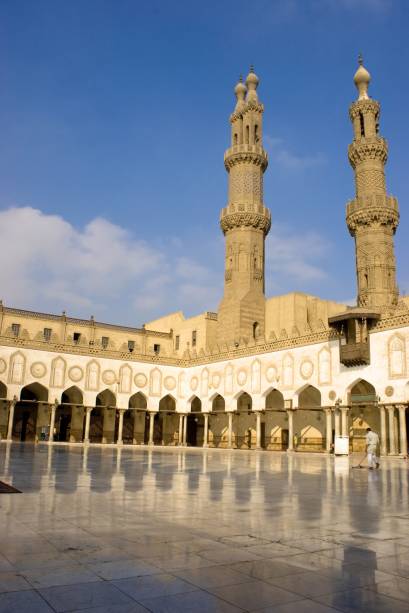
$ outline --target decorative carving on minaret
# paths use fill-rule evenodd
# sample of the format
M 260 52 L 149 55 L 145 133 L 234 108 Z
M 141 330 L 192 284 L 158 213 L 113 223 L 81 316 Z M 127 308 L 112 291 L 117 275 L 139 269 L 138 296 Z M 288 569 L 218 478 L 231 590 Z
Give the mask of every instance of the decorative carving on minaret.
M 356 254 L 356 265 L 358 289 L 358 306 L 384 309 L 396 306 L 398 299 L 398 290 L 396 282 L 396 265 L 394 251 L 394 235 L 399 222 L 398 202 L 396 198 L 386 195 L 385 166 L 388 155 L 388 146 L 386 140 L 379 135 L 380 104 L 368 96 L 368 88 L 371 78 L 360 57 L 358 69 L 355 74 L 354 81 L 358 91 L 358 99 L 352 103 L 349 112 L 354 132 L 354 139 L 348 150 L 348 157 L 355 174 L 356 198 L 348 203 L 346 219 L 350 234 L 355 238 Z
M 263 204 L 263 176 L 268 164 L 268 157 L 262 146 L 262 117 L 264 108 L 258 99 L 257 89 L 259 81 L 252 67 L 244 85 L 241 79 L 235 88 L 236 106 L 230 117 L 231 131 L 231 146 L 225 153 L 224 162 L 229 178 L 228 203 L 221 211 L 220 224 L 226 239 L 225 278 L 224 296 L 219 307 L 218 322 L 218 335 L 221 340 L 235 343 L 252 338 L 260 338 L 264 336 L 265 303 L 264 290 L 264 242 L 271 225 L 270 211 Z

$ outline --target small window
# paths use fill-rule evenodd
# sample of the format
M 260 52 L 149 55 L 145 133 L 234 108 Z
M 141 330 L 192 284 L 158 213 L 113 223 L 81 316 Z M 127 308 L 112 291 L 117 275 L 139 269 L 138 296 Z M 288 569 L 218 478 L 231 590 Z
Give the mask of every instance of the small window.
M 259 140 L 258 126 L 259 125 L 255 124 L 254 129 L 254 140 L 256 144 Z
M 250 129 L 248 125 L 246 127 L 246 144 L 249 144 L 249 137 Z
M 364 117 L 362 112 L 359 113 L 360 123 L 360 127 L 361 137 L 365 137 L 365 136 Z
M 74 343 L 78 344 L 80 340 L 81 336 L 81 333 L 77 332 L 74 332 L 73 337 L 73 339 Z
M 132 353 L 134 351 L 135 345 L 135 341 L 131 340 L 128 340 L 128 351 Z
M 52 330 L 51 328 L 44 328 L 43 333 L 43 337 L 46 342 L 48 342 L 51 340 Z
M 175 338 L 175 350 L 179 350 L 180 346 L 180 337 L 178 334 Z
M 20 324 L 13 323 L 12 326 L 12 333 L 14 337 L 18 337 L 20 333 Z
M 157 356 L 160 352 L 160 344 L 154 344 L 153 349 L 154 347 L 154 352 Z
M 237 133 L 235 134 L 234 135 L 234 145 L 237 145 L 238 143 L 238 137 Z
M 109 337 L 103 336 L 102 337 L 101 342 L 103 350 L 108 348 L 109 341 Z
M 197 331 L 195 330 L 193 331 L 192 332 L 192 347 L 195 347 L 197 342 Z
M 259 338 L 260 332 L 260 326 L 258 322 L 254 322 L 253 325 L 253 339 L 256 340 Z

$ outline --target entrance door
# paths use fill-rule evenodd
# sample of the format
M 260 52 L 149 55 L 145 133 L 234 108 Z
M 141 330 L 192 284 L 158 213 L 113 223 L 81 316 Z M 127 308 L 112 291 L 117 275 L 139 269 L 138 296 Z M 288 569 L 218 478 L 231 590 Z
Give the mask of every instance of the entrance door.
M 188 415 L 187 420 L 187 444 L 191 446 L 196 446 L 197 444 L 197 417 L 194 415 Z

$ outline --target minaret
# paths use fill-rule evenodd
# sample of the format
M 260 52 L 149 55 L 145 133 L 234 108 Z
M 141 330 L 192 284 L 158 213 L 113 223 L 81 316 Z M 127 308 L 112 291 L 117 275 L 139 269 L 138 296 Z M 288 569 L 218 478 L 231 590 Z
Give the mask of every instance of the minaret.
M 221 211 L 220 224 L 225 237 L 225 274 L 224 295 L 219 307 L 218 316 L 218 340 L 231 344 L 263 338 L 265 333 L 265 298 L 264 294 L 265 238 L 270 228 L 271 222 L 270 211 L 263 205 L 263 174 L 267 167 L 268 159 L 262 145 L 262 118 L 264 107 L 258 100 L 257 89 L 259 80 L 252 67 L 244 83 L 240 80 L 234 89 L 237 100 L 235 109 L 230 118 L 231 128 L 231 147 L 225 152 L 224 161 L 229 177 L 228 205 Z
M 379 122 L 380 104 L 368 96 L 368 88 L 371 78 L 369 73 L 364 67 L 360 56 L 358 69 L 355 74 L 354 81 L 358 91 L 358 99 L 350 105 L 349 112 L 354 132 L 354 139 L 348 150 L 349 161 L 355 173 L 356 198 L 348 203 L 346 219 L 350 234 L 355 238 L 358 293 L 357 301 L 358 306 L 385 310 L 396 305 L 398 300 L 398 288 L 396 282 L 396 267 L 394 251 L 394 235 L 399 222 L 398 204 L 396 198 L 387 195 L 386 191 L 384 167 L 388 157 L 388 144 L 379 134 Z

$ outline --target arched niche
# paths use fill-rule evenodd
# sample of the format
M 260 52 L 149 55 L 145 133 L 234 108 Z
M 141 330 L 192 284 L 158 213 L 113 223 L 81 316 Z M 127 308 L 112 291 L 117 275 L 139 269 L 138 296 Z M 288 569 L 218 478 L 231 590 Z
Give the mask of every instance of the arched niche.
M 350 386 L 348 395 L 350 403 L 358 403 L 364 404 L 370 402 L 375 402 L 377 398 L 375 387 L 370 383 L 363 379 L 359 379 L 354 383 Z
M 225 410 L 225 401 L 224 397 L 219 394 L 216 394 L 212 401 L 212 412 L 224 412 Z
M 191 405 L 191 412 L 194 413 L 200 413 L 202 409 L 202 403 L 200 399 L 196 396 L 194 396 L 191 400 L 190 407 Z
M 242 392 L 237 398 L 237 410 L 239 413 L 243 413 L 251 411 L 252 407 L 252 399 L 250 395 L 246 392 Z

